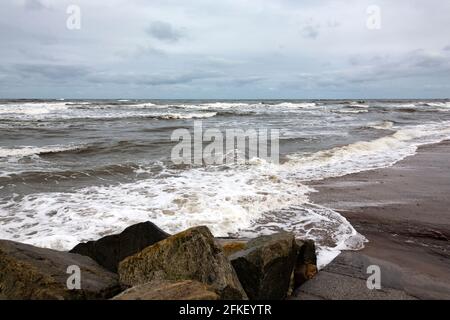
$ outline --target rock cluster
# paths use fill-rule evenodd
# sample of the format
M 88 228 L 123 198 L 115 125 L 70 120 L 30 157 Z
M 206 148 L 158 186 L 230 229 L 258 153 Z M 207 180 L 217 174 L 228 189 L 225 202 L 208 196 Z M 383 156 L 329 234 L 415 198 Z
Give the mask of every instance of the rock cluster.
M 192 228 L 170 236 L 149 221 L 129 227 L 119 234 L 80 244 L 68 252 L 62 252 L 0 239 L 0 299 L 103 299 L 126 300 L 216 300 L 220 299 L 247 300 L 277 300 L 287 298 L 292 290 L 314 276 L 317 272 L 314 242 L 295 239 L 293 233 L 281 232 L 276 234 L 261 236 L 254 239 L 215 239 L 207 227 L 201 226 Z M 79 287 L 70 287 L 73 269 L 79 272 Z

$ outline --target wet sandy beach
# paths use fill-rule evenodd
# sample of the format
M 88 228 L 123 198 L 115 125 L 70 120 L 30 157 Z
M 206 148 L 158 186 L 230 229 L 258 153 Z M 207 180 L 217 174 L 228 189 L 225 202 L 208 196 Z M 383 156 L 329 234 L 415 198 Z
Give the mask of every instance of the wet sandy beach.
M 336 178 L 310 183 L 318 192 L 311 195 L 312 201 L 335 209 L 346 217 L 358 231 L 369 240 L 364 249 L 358 252 L 346 252 L 325 268 L 323 274 L 306 286 L 303 293 L 310 298 L 336 299 L 341 298 L 355 299 L 374 298 L 395 299 L 406 298 L 433 299 L 450 299 L 450 142 L 446 141 L 438 144 L 421 147 L 416 155 L 409 157 L 389 168 L 364 172 Z M 381 269 L 381 280 L 384 294 L 378 295 L 369 292 L 362 282 L 355 286 L 351 283 L 357 278 L 364 282 L 368 276 L 365 268 L 371 264 L 378 264 Z M 330 292 L 333 281 L 330 277 L 337 277 L 339 285 L 343 286 L 337 296 Z

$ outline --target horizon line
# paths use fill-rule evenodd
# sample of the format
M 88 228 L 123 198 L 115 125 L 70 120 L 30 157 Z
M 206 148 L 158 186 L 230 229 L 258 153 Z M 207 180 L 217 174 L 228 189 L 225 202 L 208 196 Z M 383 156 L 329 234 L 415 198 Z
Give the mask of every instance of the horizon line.
M 170 100 L 174 101 L 178 100 L 182 101 L 197 100 L 211 100 L 234 101 L 241 101 L 245 100 L 252 101 L 259 100 L 263 101 L 272 100 L 292 100 L 315 101 L 319 100 L 324 101 L 351 100 L 355 101 L 386 100 L 450 100 L 450 97 L 442 98 L 444 97 L 430 98 L 425 97 L 421 98 L 360 98 L 362 97 L 356 98 L 132 98 L 128 97 L 120 98 L 33 98 L 4 98 L 0 97 L 0 101 L 5 100 L 53 100 L 57 101 L 76 100 L 113 100 L 117 101 L 124 100 Z

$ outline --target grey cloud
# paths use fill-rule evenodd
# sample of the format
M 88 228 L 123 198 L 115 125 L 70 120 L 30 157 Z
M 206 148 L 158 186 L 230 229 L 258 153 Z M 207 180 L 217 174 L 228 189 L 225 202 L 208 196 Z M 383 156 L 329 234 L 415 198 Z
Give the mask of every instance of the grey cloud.
M 202 57 L 202 62 L 213 66 L 226 67 L 242 65 L 246 63 L 246 62 L 242 60 L 230 59 L 219 57 L 212 56 L 210 57 Z
M 16 64 L 11 69 L 18 73 L 23 77 L 39 76 L 51 80 L 64 80 L 78 78 L 85 76 L 89 72 L 88 68 L 84 66 L 68 65 L 42 64 Z
M 337 28 L 341 26 L 341 23 L 339 21 L 335 20 L 328 20 L 327 23 L 327 27 L 332 28 Z
M 319 33 L 320 25 L 316 25 L 310 24 L 312 25 L 308 25 L 302 28 L 301 32 L 304 38 L 315 39 L 319 36 Z
M 196 72 L 192 72 L 181 74 L 152 74 L 118 73 L 112 74 L 107 72 L 92 74 L 88 77 L 89 81 L 94 82 L 102 82 L 120 84 L 130 84 L 146 86 L 158 86 L 167 85 L 186 84 L 198 80 L 203 80 L 221 77 L 221 73 L 206 71 L 198 71 Z
M 434 68 L 438 65 L 430 61 L 430 65 L 423 64 L 423 62 L 402 64 L 399 61 L 398 64 L 393 63 L 389 63 L 381 65 L 367 66 L 348 71 L 335 72 L 335 78 L 337 83 L 341 83 L 345 82 L 356 85 L 367 83 L 373 83 L 381 81 L 403 79 L 413 77 L 435 76 L 446 73 L 450 71 L 449 66 L 446 66 L 441 69 Z M 434 66 L 432 68 L 428 68 L 428 66 Z
M 17 49 L 17 53 L 18 53 L 28 60 L 43 61 L 50 62 L 50 61 L 54 62 L 60 60 L 55 58 L 52 54 L 45 51 L 44 50 L 40 51 L 36 50 L 36 51 L 31 50 L 27 50 L 27 48 L 26 47 L 22 47 Z
M 140 86 L 159 86 L 168 85 L 187 84 L 199 80 L 205 80 L 219 78 L 225 75 L 221 73 L 212 71 L 195 71 L 183 73 L 156 73 L 152 74 L 136 73 L 122 73 L 106 71 L 96 71 L 86 66 L 80 65 L 63 65 L 41 64 L 16 64 L 8 68 L 5 74 L 12 75 L 17 75 L 24 79 L 29 79 L 37 77 L 46 79 L 56 82 L 69 80 L 86 81 L 92 83 L 96 83 L 125 85 L 130 84 Z M 2 70 L 0 68 L 0 75 Z
M 265 77 L 257 76 L 250 76 L 248 77 L 241 77 L 232 79 L 232 82 L 236 84 L 237 86 L 253 84 L 257 83 L 265 80 Z
M 265 78 L 260 76 L 247 76 L 239 77 L 227 75 L 221 72 L 207 71 L 196 71 L 187 73 L 179 74 L 118 74 L 100 73 L 94 74 L 89 77 L 89 80 L 93 82 L 106 82 L 125 85 L 130 84 L 141 86 L 155 86 L 178 85 L 185 85 L 197 81 L 205 81 L 213 85 L 227 85 L 235 87 L 238 86 L 243 86 L 256 83 L 265 80 Z
M 285 84 L 291 87 L 319 87 L 326 88 L 347 86 L 348 87 L 353 87 L 387 80 L 391 81 L 408 78 L 432 77 L 439 76 L 447 76 L 450 72 L 450 55 L 441 53 L 432 53 L 422 50 L 415 50 L 404 55 L 396 57 L 385 57 L 375 56 L 364 59 L 363 57 L 353 57 L 349 62 L 351 67 L 338 70 L 334 70 L 317 73 L 303 73 L 292 79 Z
M 352 56 L 348 59 L 350 64 L 350 65 L 355 66 L 360 64 L 361 62 L 360 57 L 358 56 Z
M 165 56 L 166 54 L 167 53 L 163 50 L 159 48 L 151 46 L 139 46 L 136 48 L 135 55 L 139 57 L 142 56 L 156 55 L 161 56 Z
M 146 28 L 146 33 L 151 36 L 161 41 L 170 42 L 178 42 L 185 35 L 179 30 L 174 28 L 170 23 L 162 21 L 156 21 L 151 23 L 149 27 Z
M 428 55 L 423 53 L 419 53 L 416 55 L 411 56 L 411 66 L 413 67 L 432 70 L 437 68 L 444 67 L 449 61 L 448 57 L 442 56 L 438 56 Z
M 39 0 L 25 0 L 24 4 L 24 8 L 28 10 L 40 10 L 47 9 L 49 8 L 45 5 Z
M 390 57 L 387 55 L 384 56 L 380 55 L 376 55 L 370 56 L 364 55 L 358 54 L 360 55 L 351 55 L 348 60 L 349 64 L 353 66 L 359 66 L 376 65 L 384 62 L 389 61 Z
M 1 81 L 6 78 L 5 69 L 4 67 L 0 66 L 0 81 Z
M 322 25 L 310 19 L 301 29 L 301 33 L 304 38 L 311 39 L 317 39 L 320 34 L 320 30 L 322 29 Z M 324 21 L 324 27 L 329 27 L 327 28 L 334 29 L 340 27 L 341 23 L 336 20 L 327 20 L 326 23 Z
M 65 25 L 67 1 L 43 0 L 0 1 L 0 11 L 9 13 L 0 21 L 0 37 L 2 41 L 0 79 L 10 86 L 0 86 L 0 96 L 70 95 L 77 90 L 81 94 L 111 96 L 131 93 L 142 96 L 153 95 L 164 98 L 202 95 L 206 98 L 224 97 L 269 96 L 268 88 L 278 88 L 274 93 L 281 98 L 295 98 L 303 92 L 297 88 L 312 88 L 308 92 L 320 97 L 329 97 L 342 88 L 342 94 L 367 93 L 366 88 L 371 88 L 373 97 L 403 89 L 400 95 L 407 96 L 413 91 L 417 96 L 431 94 L 424 86 L 450 82 L 450 44 L 444 31 L 450 28 L 450 21 L 446 15 L 450 8 L 450 1 L 430 0 L 425 4 L 418 0 L 377 0 L 381 8 L 386 7 L 383 28 L 375 32 L 366 29 L 366 2 L 333 0 L 315 1 L 311 0 L 299 1 L 295 0 L 215 1 L 194 0 L 188 4 L 181 0 L 144 0 L 118 1 L 117 5 L 107 5 L 99 0 L 76 0 L 82 9 L 83 21 L 81 30 L 70 32 Z M 435 91 L 436 96 L 448 95 L 447 91 L 444 87 Z M 142 90 L 150 86 L 162 86 L 149 90 Z
M 221 78 L 214 81 L 214 84 L 219 85 L 225 85 L 238 87 L 243 86 L 254 84 L 266 80 L 266 78 L 261 76 L 249 76 L 237 77 L 233 76 L 229 77 L 226 76 Z
M 154 56 L 162 57 L 167 56 L 167 52 L 162 49 L 149 45 L 138 45 L 134 48 L 132 48 L 128 50 L 121 50 L 116 52 L 115 55 L 121 58 L 126 59 L 143 58 L 156 57 Z
M 13 43 L 16 47 L 18 45 L 31 47 L 31 46 L 36 44 L 49 45 L 53 45 L 58 43 L 60 39 L 54 35 L 47 32 L 45 33 L 40 30 L 33 29 L 27 30 L 25 25 L 11 25 L 4 23 L 0 20 L 0 38 L 4 44 L 5 42 Z M 30 48 L 30 51 L 36 51 L 36 48 Z

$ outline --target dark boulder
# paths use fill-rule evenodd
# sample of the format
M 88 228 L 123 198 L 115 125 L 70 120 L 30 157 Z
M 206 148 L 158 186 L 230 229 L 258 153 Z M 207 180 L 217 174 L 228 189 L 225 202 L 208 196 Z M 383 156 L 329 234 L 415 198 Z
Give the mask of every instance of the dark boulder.
M 140 252 L 123 260 L 119 265 L 118 271 L 121 283 L 126 286 L 135 286 L 155 280 L 195 280 L 211 286 L 219 295 L 221 299 L 246 299 L 247 297 L 241 285 L 233 268 L 207 227 L 202 226 L 189 229 L 177 234 L 146 248 Z
M 149 246 L 170 236 L 170 235 L 163 231 L 154 224 L 150 222 L 138 223 L 127 228 L 121 233 L 104 237 L 96 241 L 90 241 L 85 243 L 81 243 L 74 247 L 70 252 L 88 256 L 97 261 L 100 265 L 113 272 L 117 272 L 117 268 L 120 261 L 127 257 L 139 252 L 146 247 Z
M 296 240 L 297 254 L 297 258 L 295 267 L 294 272 L 294 287 L 296 288 L 300 286 L 307 281 L 311 279 L 316 275 L 318 271 L 317 266 L 317 259 L 316 254 L 315 245 L 314 241 L 310 240 Z
M 6 299 L 59 299 L 108 299 L 120 291 L 117 275 L 106 270 L 90 258 L 76 254 L 35 247 L 30 245 L 4 240 L 0 240 L 0 297 Z M 80 274 L 80 288 L 70 290 L 67 285 L 69 278 L 73 275 L 73 271 L 67 269 L 71 266 L 79 267 Z
M 250 300 L 278 300 L 285 299 L 288 293 L 289 287 L 297 256 L 297 248 L 294 235 L 291 233 L 284 232 L 266 236 L 261 236 L 250 241 L 246 244 L 245 249 L 234 253 L 229 258 L 237 274 L 240 281 Z

